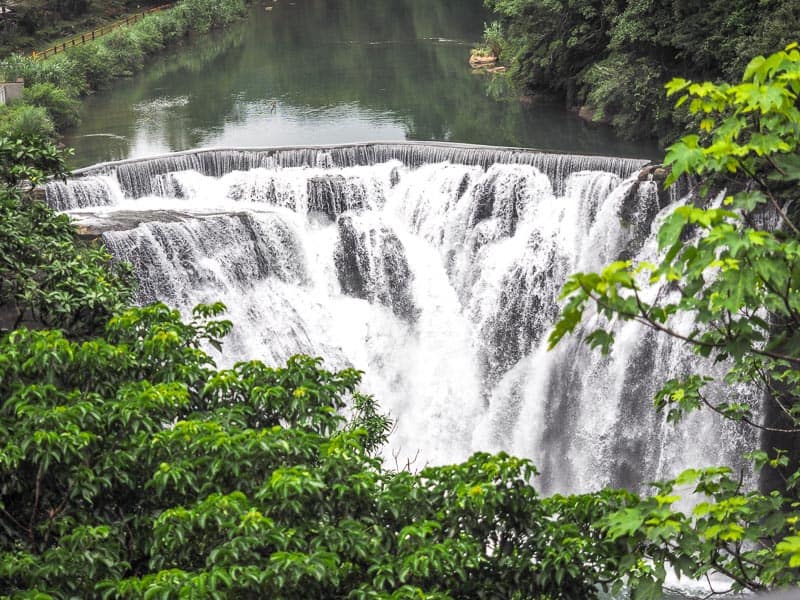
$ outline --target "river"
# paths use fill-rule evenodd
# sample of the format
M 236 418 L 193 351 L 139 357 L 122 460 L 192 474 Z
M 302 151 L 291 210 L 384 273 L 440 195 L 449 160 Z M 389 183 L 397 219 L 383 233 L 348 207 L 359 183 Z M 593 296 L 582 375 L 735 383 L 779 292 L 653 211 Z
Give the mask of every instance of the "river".
M 182 47 L 173 49 L 149 65 L 145 71 L 87 99 L 82 109 L 82 124 L 65 135 L 65 143 L 77 150 L 72 166 L 84 166 L 103 161 L 145 156 L 200 147 L 252 147 L 324 144 L 370 141 L 430 140 L 523 147 L 570 153 L 656 158 L 661 154 L 655 143 L 633 143 L 619 139 L 610 127 L 586 123 L 558 103 L 541 99 L 525 103 L 516 98 L 498 102 L 487 95 L 487 76 L 474 73 L 467 63 L 470 49 L 480 41 L 484 23 L 490 19 L 480 0 L 304 0 L 291 2 L 282 1 L 253 4 L 248 18 L 225 32 L 197 37 Z

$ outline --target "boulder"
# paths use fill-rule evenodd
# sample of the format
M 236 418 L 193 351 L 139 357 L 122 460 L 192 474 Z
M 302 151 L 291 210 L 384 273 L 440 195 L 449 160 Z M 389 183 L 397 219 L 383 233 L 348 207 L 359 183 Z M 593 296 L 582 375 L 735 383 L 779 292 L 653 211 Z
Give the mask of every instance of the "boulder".
M 485 55 L 471 54 L 469 61 L 470 65 L 474 68 L 481 68 L 497 63 L 498 59 L 495 55 Z

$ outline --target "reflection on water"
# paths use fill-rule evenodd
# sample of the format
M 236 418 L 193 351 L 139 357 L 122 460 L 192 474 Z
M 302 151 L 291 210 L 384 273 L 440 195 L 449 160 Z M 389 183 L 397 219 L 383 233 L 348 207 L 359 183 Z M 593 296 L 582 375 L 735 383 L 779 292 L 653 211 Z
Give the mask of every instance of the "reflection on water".
M 623 143 L 607 128 L 586 124 L 558 106 L 543 101 L 527 105 L 516 101 L 498 102 L 486 97 L 484 77 L 473 73 L 466 62 L 470 49 L 480 38 L 486 15 L 480 0 L 301 0 L 276 3 L 270 12 L 261 2 L 254 5 L 249 18 L 223 34 L 204 36 L 156 61 L 146 72 L 86 101 L 82 125 L 66 137 L 66 143 L 76 148 L 76 165 L 206 146 L 259 146 L 327 144 L 346 142 L 415 139 L 531 147 L 568 152 L 651 157 L 660 155 L 655 145 Z

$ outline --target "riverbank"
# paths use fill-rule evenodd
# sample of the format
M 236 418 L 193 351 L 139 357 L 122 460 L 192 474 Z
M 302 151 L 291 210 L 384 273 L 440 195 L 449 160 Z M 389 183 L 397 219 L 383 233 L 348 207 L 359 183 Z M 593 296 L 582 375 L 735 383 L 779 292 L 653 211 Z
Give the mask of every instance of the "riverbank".
M 796 0 L 777 0 L 767 3 L 744 0 L 713 0 L 690 3 L 672 0 L 656 3 L 646 11 L 639 2 L 610 3 L 601 9 L 588 2 L 571 3 L 567 6 L 542 0 L 532 0 L 522 3 L 511 0 L 485 0 L 493 15 L 485 30 L 484 42 L 509 70 L 501 76 L 495 77 L 490 89 L 515 95 L 545 92 L 557 95 L 565 107 L 581 112 L 589 120 L 610 123 L 621 136 L 631 139 L 659 139 L 665 146 L 695 127 L 686 105 L 679 109 L 664 93 L 664 85 L 675 76 L 693 80 L 736 80 L 753 57 L 779 51 L 798 39 L 800 16 Z
M 27 136 L 36 135 L 52 138 L 67 128 L 77 124 L 79 101 L 90 93 L 106 87 L 113 80 L 130 76 L 143 69 L 148 60 L 170 46 L 179 45 L 192 36 L 224 28 L 245 16 L 249 0 L 182 0 L 172 9 L 147 16 L 133 25 L 118 29 L 94 42 L 73 48 L 46 60 L 36 60 L 26 55 L 11 55 L 0 61 L 0 79 L 7 81 L 24 79 L 26 86 L 22 100 L 0 108 L 0 136 Z
M 82 8 L 71 9 L 65 6 L 55 10 L 48 10 L 38 2 L 30 1 L 9 2 L 8 13 L 3 14 L 0 23 L 0 58 L 13 53 L 30 53 L 53 45 L 83 32 L 102 27 L 163 2 L 163 0 L 109 0 L 101 3 L 95 2 L 84 3 Z

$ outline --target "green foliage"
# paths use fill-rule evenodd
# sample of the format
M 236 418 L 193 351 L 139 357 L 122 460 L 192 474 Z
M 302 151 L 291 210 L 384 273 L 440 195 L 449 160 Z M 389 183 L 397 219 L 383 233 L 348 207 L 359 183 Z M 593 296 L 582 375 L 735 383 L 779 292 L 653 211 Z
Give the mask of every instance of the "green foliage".
M 664 219 L 657 234 L 661 257 L 658 265 L 615 262 L 599 273 L 575 273 L 562 291 L 567 303 L 550 339 L 551 347 L 579 327 L 592 307 L 607 321 L 587 334 L 586 342 L 610 351 L 615 323 L 632 320 L 681 340 L 701 355 L 728 366 L 725 397 L 715 403 L 703 391 L 713 379 L 707 372 L 690 373 L 682 379 L 666 382 L 655 398 L 656 408 L 675 424 L 687 413 L 704 408 L 764 430 L 766 448 L 779 448 L 772 456 L 759 450 L 751 455 L 757 468 L 779 473 L 785 479 L 772 493 L 743 492 L 740 481 L 725 468 L 686 472 L 674 481 L 660 483 L 659 495 L 605 520 L 613 539 L 627 543 L 634 556 L 646 556 L 657 565 L 671 564 L 679 574 L 698 577 L 714 571 L 732 578 L 734 589 L 760 589 L 798 583 L 798 499 L 797 440 L 800 435 L 800 233 L 797 207 L 800 193 L 800 53 L 794 43 L 784 51 L 751 60 L 739 84 L 694 83 L 680 78 L 670 82 L 666 89 L 699 120 L 700 132 L 684 137 L 670 148 L 665 161 L 671 168 L 668 184 L 688 175 L 699 179 L 691 199 Z M 691 484 L 706 498 L 687 516 L 672 509 L 674 488 Z M 763 422 L 757 416 L 757 409 L 735 384 L 763 392 Z M 674 317 L 691 313 L 696 326 L 688 334 L 674 328 Z
M 573 103 L 581 75 L 585 70 L 602 52 L 609 40 L 610 19 L 616 14 L 620 3 L 595 0 L 566 1 L 550 0 L 485 0 L 485 4 L 499 17 L 498 21 L 489 25 L 486 30 L 486 37 L 491 39 L 500 47 L 503 60 L 511 64 L 507 76 L 519 86 L 528 90 L 548 89 L 564 94 L 569 103 Z
M 22 77 L 28 86 L 43 83 L 50 83 L 70 94 L 77 95 L 85 92 L 87 88 L 85 79 L 72 58 L 72 51 L 68 53 L 62 53 L 44 61 L 35 60 L 28 55 L 12 54 L 0 61 L 0 72 L 8 82 Z
M 320 369 L 318 360 L 294 356 L 284 368 L 270 368 L 254 360 L 219 371 L 200 347 L 219 343 L 231 323 L 215 320 L 222 306 L 199 306 L 189 324 L 162 304 L 121 313 L 109 321 L 103 336 L 72 343 L 59 332 L 18 330 L 0 339 L 0 432 L 0 487 L 3 491 L 0 519 L 0 594 L 47 594 L 51 597 L 390 598 L 596 598 L 599 583 L 616 577 L 621 544 L 606 538 L 594 523 L 610 512 L 633 504 L 630 494 L 612 491 L 590 496 L 539 498 L 529 482 L 535 471 L 529 462 L 504 455 L 477 454 L 461 465 L 427 468 L 417 474 L 386 471 L 371 453 L 390 425 L 367 397 L 358 395 L 359 371 L 333 373 Z M 352 404 L 357 417 L 346 423 L 341 411 Z
M 44 119 L 45 113 L 27 108 L 18 108 L 4 117 L 0 135 L 38 134 L 51 138 L 55 132 L 53 125 L 60 130 L 76 123 L 77 109 L 73 99 L 92 91 L 104 88 L 114 78 L 130 76 L 143 68 L 147 58 L 154 55 L 169 44 L 178 42 L 191 33 L 201 33 L 225 27 L 245 15 L 246 0 L 184 0 L 170 10 L 152 14 L 132 25 L 118 29 L 92 43 L 76 47 L 42 61 L 23 55 L 13 54 L 0 61 L 0 75 L 10 82 L 21 78 L 36 91 L 26 91 L 26 103 L 47 109 L 50 119 Z
M 760 590 L 798 584 L 796 567 L 800 562 L 800 550 L 797 526 L 800 516 L 796 503 L 788 501 L 777 492 L 767 495 L 756 492 L 743 492 L 741 478 L 734 478 L 728 468 L 708 468 L 700 470 L 688 470 L 674 480 L 658 484 L 658 494 L 636 505 L 603 518 L 602 523 L 611 539 L 626 544 L 633 556 L 646 556 L 660 567 L 653 570 L 663 580 L 666 569 L 671 567 L 678 575 L 699 579 L 710 573 L 720 573 L 732 579 L 731 590 Z M 680 498 L 680 491 L 688 486 L 701 500 L 688 515 L 672 507 Z
M 103 248 L 81 244 L 68 217 L 57 215 L 43 203 L 33 200 L 30 193 L 13 186 L 26 180 L 36 184 L 51 176 L 63 176 L 65 169 L 63 157 L 54 146 L 36 139 L 13 140 L 0 137 L 0 175 L 5 185 L 0 187 L 0 335 L 21 325 L 58 327 L 75 336 L 90 334 L 102 326 L 111 314 L 127 302 L 130 295 L 129 274 L 126 268 L 111 263 L 111 257 Z
M 748 59 L 757 52 L 772 53 L 794 40 L 800 27 L 800 15 L 793 0 L 768 0 L 761 2 L 738 0 L 686 1 L 616 0 L 612 3 L 593 0 L 485 0 L 486 5 L 494 11 L 503 30 L 500 43 L 504 57 L 510 64 L 509 77 L 518 88 L 539 91 L 552 91 L 562 95 L 570 106 L 588 104 L 596 109 L 596 114 L 613 122 L 622 135 L 629 137 L 657 137 L 671 142 L 684 130 L 686 118 L 684 111 L 673 111 L 660 92 L 662 85 L 676 75 L 704 78 L 734 77 L 743 69 Z
M 29 181 L 34 185 L 41 183 L 49 176 L 62 177 L 66 175 L 64 158 L 66 154 L 59 152 L 57 148 L 48 142 L 35 138 L 0 138 L 0 185 L 8 187 L 18 186 L 24 181 Z M 9 189 L 4 191 L 12 193 Z
M 246 5 L 243 0 L 227 0 L 223 2 L 216 0 L 184 0 L 175 10 L 177 17 L 191 23 L 194 30 L 201 33 L 224 27 L 245 14 Z
M 607 58 L 590 66 L 582 77 L 585 101 L 588 105 L 598 107 L 595 118 L 606 119 L 620 132 L 630 137 L 657 138 L 662 136 L 681 120 L 681 111 L 674 111 L 664 99 L 663 86 L 666 71 L 661 65 L 643 57 L 632 57 L 613 54 Z M 633 136 L 628 134 L 635 132 Z
M 145 51 L 141 44 L 142 38 L 138 35 L 136 30 L 118 29 L 103 38 L 102 43 L 109 51 L 113 73 L 119 77 L 129 76 L 143 68 L 145 57 Z
M 80 119 L 79 110 L 80 105 L 78 100 L 66 91 L 50 83 L 42 83 L 27 87 L 23 91 L 23 98 L 26 103 L 44 108 L 53 122 L 56 128 L 63 129 L 78 123 Z
M 47 110 L 40 106 L 32 106 L 18 101 L 10 105 L 0 106 L 0 136 L 8 138 L 52 138 L 55 132 L 55 125 Z
M 114 68 L 109 48 L 104 44 L 97 43 L 93 44 L 87 44 L 70 49 L 68 57 L 75 66 L 75 70 L 81 73 L 85 79 L 87 89 L 92 90 L 99 90 L 104 88 L 114 79 Z

